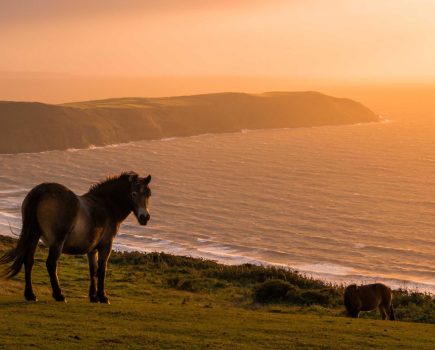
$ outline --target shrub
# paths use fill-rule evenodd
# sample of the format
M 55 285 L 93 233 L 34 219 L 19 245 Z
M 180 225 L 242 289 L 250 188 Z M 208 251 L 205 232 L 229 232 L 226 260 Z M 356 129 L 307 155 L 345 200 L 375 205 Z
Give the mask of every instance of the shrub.
M 257 286 L 254 290 L 254 296 L 253 294 L 254 301 L 262 303 L 284 303 L 300 305 L 315 305 L 330 306 L 337 305 L 341 299 L 338 291 L 333 288 L 311 289 L 301 289 L 294 285 L 282 280 L 276 279 L 271 279 Z
M 265 282 L 256 287 L 254 293 L 254 300 L 261 303 L 273 303 L 285 301 L 288 295 L 296 292 L 297 288 L 293 285 L 285 281 L 277 279 L 273 279 Z
M 406 306 L 410 304 L 414 304 L 420 306 L 428 304 L 433 304 L 435 300 L 433 296 L 429 294 L 423 293 L 419 293 L 414 291 L 410 291 L 402 289 L 400 289 L 393 292 L 393 302 L 394 306 Z
M 404 321 L 414 322 L 435 323 L 435 297 L 431 294 L 405 290 L 403 288 L 398 290 L 394 291 L 393 300 L 393 305 L 397 319 Z
M 310 290 L 302 291 L 300 294 L 300 301 L 301 301 L 303 305 L 317 305 L 328 306 L 334 303 L 333 302 L 333 301 L 330 293 L 325 289 L 321 290 Z
M 271 280 L 280 280 L 285 281 L 300 288 L 322 288 L 326 286 L 325 282 L 308 277 L 302 275 L 295 270 L 287 268 L 282 268 L 271 266 L 265 266 L 249 264 L 245 264 L 241 265 L 217 265 L 215 268 L 206 270 L 206 274 L 210 277 L 226 280 L 230 282 L 235 282 L 242 285 L 261 283 Z

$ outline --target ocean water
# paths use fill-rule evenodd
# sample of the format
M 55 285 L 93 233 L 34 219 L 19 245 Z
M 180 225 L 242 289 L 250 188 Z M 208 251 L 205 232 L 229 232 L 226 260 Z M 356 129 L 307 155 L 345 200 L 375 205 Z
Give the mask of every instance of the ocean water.
M 0 234 L 11 235 L 18 233 L 21 225 L 20 208 L 23 198 L 32 187 L 42 182 L 60 182 L 81 195 L 94 183 L 109 175 L 133 169 L 143 175 L 152 174 L 151 221 L 147 227 L 139 226 L 132 215 L 123 225 L 115 241 L 115 248 L 124 250 L 159 251 L 212 259 L 229 264 L 244 263 L 274 264 L 292 267 L 304 273 L 339 283 L 383 281 L 393 286 L 435 292 L 435 119 L 404 118 L 376 123 L 343 126 L 253 131 L 147 141 L 83 150 L 54 151 L 32 154 L 0 155 Z

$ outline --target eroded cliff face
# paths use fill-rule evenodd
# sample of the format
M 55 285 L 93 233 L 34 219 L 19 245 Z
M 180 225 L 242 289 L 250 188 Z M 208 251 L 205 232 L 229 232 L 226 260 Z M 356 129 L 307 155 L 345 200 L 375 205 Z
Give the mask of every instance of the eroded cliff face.
M 60 105 L 52 105 L 28 102 L 0 102 L 0 153 L 35 152 L 73 148 L 86 148 L 92 145 L 104 145 L 141 140 L 158 139 L 163 137 L 186 136 L 208 133 L 234 132 L 244 129 L 280 128 L 349 124 L 378 121 L 379 117 L 360 103 L 347 99 L 340 99 L 314 92 L 276 92 L 256 95 L 237 93 L 228 93 L 146 99 L 148 98 L 125 98 L 83 102 Z

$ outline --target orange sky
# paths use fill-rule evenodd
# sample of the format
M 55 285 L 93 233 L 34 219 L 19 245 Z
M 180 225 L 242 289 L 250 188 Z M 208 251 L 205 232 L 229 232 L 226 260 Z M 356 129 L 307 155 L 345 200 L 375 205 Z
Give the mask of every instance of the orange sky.
M 435 1 L 423 0 L 303 0 L 220 0 L 104 0 L 63 2 L 44 0 L 0 1 L 0 99 L 33 100 L 56 102 L 119 96 L 155 96 L 231 90 L 248 91 L 315 89 L 323 86 L 352 84 L 435 83 Z

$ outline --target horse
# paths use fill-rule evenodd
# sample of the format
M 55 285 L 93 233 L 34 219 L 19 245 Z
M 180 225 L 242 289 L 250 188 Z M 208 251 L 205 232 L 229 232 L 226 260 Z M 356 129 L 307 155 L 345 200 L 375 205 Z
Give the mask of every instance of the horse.
M 46 261 L 46 267 L 49 275 L 52 288 L 52 295 L 55 300 L 61 302 L 67 302 L 60 287 L 57 275 L 57 264 L 61 253 L 73 255 L 82 255 L 87 254 L 89 265 L 90 284 L 89 291 L 90 302 L 110 303 L 105 290 L 105 278 L 108 261 L 111 253 L 113 240 L 117 233 L 121 224 L 132 211 L 141 225 L 146 225 L 150 219 L 148 207 L 151 191 L 149 187 L 152 175 L 142 178 L 135 172 L 124 172 L 119 175 L 110 177 L 90 187 L 89 191 L 80 196 L 74 193 L 66 187 L 57 183 L 42 183 L 33 188 L 26 196 L 22 204 L 22 229 L 16 246 L 4 254 L 0 259 L 0 264 L 10 264 L 6 270 L 4 277 L 10 278 L 18 274 L 24 264 L 25 274 L 25 283 L 24 296 L 27 301 L 38 301 L 32 287 L 32 271 L 35 251 L 40 239 L 48 249 L 48 257 Z
M 374 283 L 376 284 L 371 284 L 360 286 L 353 284 L 345 288 L 344 295 L 344 304 L 347 312 L 347 316 L 355 318 L 358 318 L 360 311 L 370 311 L 378 308 L 382 318 L 384 321 L 388 316 L 390 320 L 395 320 L 394 312 L 392 302 L 392 290 L 382 283 Z

